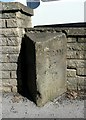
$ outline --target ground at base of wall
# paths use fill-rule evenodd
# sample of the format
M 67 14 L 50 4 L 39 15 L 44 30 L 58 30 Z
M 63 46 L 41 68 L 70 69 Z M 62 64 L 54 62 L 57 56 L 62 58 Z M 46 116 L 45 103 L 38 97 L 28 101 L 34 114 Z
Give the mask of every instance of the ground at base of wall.
M 64 95 L 58 98 L 53 101 L 49 102 L 42 107 L 37 107 L 34 103 L 30 101 L 26 98 L 21 96 L 22 95 L 10 93 L 3 93 L 2 98 L 2 118 L 84 118 L 85 116 L 85 100 L 79 98 L 75 99 L 70 99 L 65 96 L 67 95 Z M 69 93 L 68 94 L 69 96 Z

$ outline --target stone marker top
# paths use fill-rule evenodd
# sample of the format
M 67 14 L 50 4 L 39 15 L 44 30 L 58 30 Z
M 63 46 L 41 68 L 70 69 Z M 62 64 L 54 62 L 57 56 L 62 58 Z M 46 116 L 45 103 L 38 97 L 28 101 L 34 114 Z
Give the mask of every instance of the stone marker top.
M 24 30 L 26 31 L 25 35 L 31 39 L 32 41 L 37 42 L 43 42 L 47 41 L 45 42 L 50 41 L 53 39 L 54 39 L 58 38 L 59 41 L 59 38 L 63 37 L 65 37 L 65 34 L 60 31 L 58 31 L 54 29 L 50 30 L 52 29 L 40 29 L 32 28 L 28 28 Z
M 28 15 L 33 16 L 33 10 L 22 4 L 18 2 L 0 2 L 0 10 L 1 12 L 10 11 L 12 12 L 13 10 L 13 12 L 18 11 L 20 11 Z

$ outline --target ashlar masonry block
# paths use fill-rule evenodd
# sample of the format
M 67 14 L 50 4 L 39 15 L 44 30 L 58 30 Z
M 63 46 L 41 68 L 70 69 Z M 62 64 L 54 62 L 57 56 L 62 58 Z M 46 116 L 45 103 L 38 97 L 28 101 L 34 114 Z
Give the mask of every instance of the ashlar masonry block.
M 52 100 L 58 96 L 62 94 L 66 91 L 66 37 L 62 32 L 50 31 L 45 31 L 39 32 L 41 31 L 35 31 L 29 32 L 29 30 L 28 29 L 24 38 L 25 44 L 25 51 L 26 56 L 25 60 L 26 60 L 27 77 L 27 83 L 29 91 L 31 95 L 35 102 L 36 102 L 37 106 L 42 106 L 47 102 L 51 100 Z

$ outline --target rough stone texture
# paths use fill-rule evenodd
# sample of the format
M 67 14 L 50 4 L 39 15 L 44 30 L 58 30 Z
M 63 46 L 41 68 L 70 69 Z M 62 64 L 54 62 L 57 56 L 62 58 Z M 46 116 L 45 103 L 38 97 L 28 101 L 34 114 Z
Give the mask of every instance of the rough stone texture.
M 76 43 L 76 40 L 78 39 L 74 38 L 68 38 L 67 41 L 67 43 Z
M 75 77 L 67 77 L 67 89 L 70 90 L 76 90 L 77 91 L 78 90 L 77 86 L 78 88 L 78 80 L 77 76 Z
M 13 54 L 11 53 L 15 54 L 19 52 L 19 50 L 18 46 L 9 46 L 11 47 L 7 46 L 2 46 L 2 54 Z
M 2 37 L 23 37 L 24 31 L 24 29 L 14 28 L 6 28 L 4 29 L 0 29 L 0 35 L 2 35 Z
M 16 86 L 12 86 L 11 90 L 13 93 L 17 93 L 17 87 Z
M 79 59 L 77 60 L 81 59 L 84 60 L 82 59 L 86 59 L 86 56 L 85 51 L 79 51 L 75 50 L 77 51 L 67 51 L 67 58 L 70 59 Z
M 3 63 L 2 68 L 2 70 L 6 71 L 4 70 L 8 71 L 7 70 L 9 71 L 10 70 L 17 70 L 17 64 L 15 63 Z
M 67 69 L 67 77 L 76 77 L 76 70 L 72 69 Z
M 16 71 L 11 71 L 11 78 L 15 78 L 16 79 L 17 78 L 17 74 Z
M 10 93 L 11 91 L 11 87 L 9 86 L 2 86 L 2 91 L 9 93 L 8 92 Z
M 10 71 L 2 71 L 2 79 L 10 78 Z
M 16 18 L 16 12 L 14 13 L 0 13 L 0 19 L 5 19 Z
M 17 19 L 9 19 L 5 21 L 7 22 L 7 28 L 11 28 L 9 27 L 14 28 L 18 27 L 17 23 Z M 21 24 L 21 23 L 20 22 L 20 24 Z
M 78 27 L 78 31 L 76 27 L 74 28 L 71 27 L 71 28 L 66 29 L 67 35 L 70 36 L 75 36 L 79 35 L 80 36 L 84 36 L 82 35 L 86 36 L 86 30 L 85 29 L 80 27 L 79 29 Z
M 67 67 L 70 68 L 75 68 L 76 70 L 77 67 L 80 68 L 78 67 L 82 68 L 86 68 L 86 60 L 80 60 L 76 59 L 70 60 L 72 59 L 69 60 L 68 58 L 67 63 Z
M 6 27 L 5 22 L 5 20 L 1 20 L 0 18 L 0 28 L 2 28 Z
M 13 71 L 10 71 L 6 70 L 8 71 L 3 71 L 1 72 L 0 70 L 0 74 L 2 74 L 0 77 L 0 78 L 5 79 L 9 79 L 7 78 L 12 79 L 16 79 L 17 78 L 16 71 L 17 70 Z
M 29 18 L 26 18 L 22 19 L 17 19 L 17 26 L 20 28 L 28 28 L 32 26 L 31 19 Z
M 3 56 L 0 56 L 0 62 L 5 63 L 17 63 L 18 59 L 18 54 L 3 54 Z
M 16 14 L 16 18 L 24 20 L 28 19 L 26 20 L 31 20 L 31 16 L 27 16 L 26 14 L 22 14 L 19 10 Z
M 77 51 L 86 51 L 86 43 L 69 43 L 68 42 L 67 47 L 68 52 L 69 50 L 72 51 L 70 50 Z
M 10 86 L 10 87 L 18 85 L 17 84 L 17 80 L 15 79 L 2 79 L 2 85 L 5 86 Z
M 33 10 L 29 8 L 28 8 L 22 4 L 18 2 L 0 2 L 0 11 L 3 12 L 10 11 L 8 12 L 13 11 L 13 12 L 20 11 L 22 13 L 23 12 L 29 16 L 32 16 L 33 14 Z
M 28 88 L 33 98 L 34 99 L 35 99 L 37 105 L 40 106 L 44 105 L 47 101 L 52 100 L 66 91 L 66 37 L 63 33 L 59 32 L 53 33 L 55 32 L 49 31 L 49 33 L 45 32 L 40 33 L 36 31 L 36 33 L 30 33 L 28 30 L 26 33 L 26 37 L 24 38 L 25 42 L 26 53 L 27 75 L 27 80 Z
M 79 76 L 77 77 L 78 81 L 78 90 L 84 90 L 84 94 L 86 90 L 86 76 Z
M 21 38 L 17 37 L 0 37 L 0 46 L 17 46 L 18 44 L 21 40 Z
M 78 42 L 82 43 L 86 43 L 86 38 L 78 38 Z
M 86 68 L 77 68 L 77 75 L 80 75 L 85 76 L 86 74 Z
M 31 22 L 30 18 L 26 19 L 28 18 L 25 19 L 25 18 L 21 19 L 10 19 L 6 20 L 7 24 L 7 28 L 18 28 L 16 27 L 22 28 L 31 27 Z
M 17 75 L 18 59 L 21 47 L 22 38 L 25 33 L 25 32 L 24 28 L 31 27 L 31 17 L 33 14 L 33 10 L 29 8 L 26 7 L 20 3 L 14 2 L 0 2 L 0 69 L 1 67 L 0 73 L 0 77 L 2 81 L 3 87 L 2 91 L 9 92 L 17 92 Z M 27 19 L 27 23 L 26 21 Z

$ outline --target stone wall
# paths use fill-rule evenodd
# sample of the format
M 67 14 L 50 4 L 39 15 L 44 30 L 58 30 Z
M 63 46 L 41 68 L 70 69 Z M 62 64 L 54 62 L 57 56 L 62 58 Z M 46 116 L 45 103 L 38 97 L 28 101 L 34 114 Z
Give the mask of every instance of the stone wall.
M 3 91 L 8 92 L 17 92 L 17 87 L 16 89 L 17 83 L 17 66 L 18 58 L 20 51 L 22 38 L 24 34 L 25 33 L 24 28 L 31 27 L 31 16 L 33 15 L 33 11 L 30 9 L 19 3 L 4 3 L 0 2 L 0 69 L 1 67 L 0 74 L 0 78 L 2 81 L 3 88 L 2 86 Z
M 80 90 L 82 91 L 86 89 L 86 36 L 85 29 L 83 28 L 73 28 L 69 29 L 69 34 L 67 30 L 67 33 L 68 40 L 67 45 L 67 77 L 68 89 L 76 90 Z
M 0 80 L 0 90 L 3 88 L 3 91 L 8 92 L 17 92 L 17 74 L 18 60 L 20 52 L 22 39 L 25 33 L 25 29 L 23 28 L 27 28 L 31 27 L 31 16 L 33 15 L 33 11 L 19 3 L 4 3 L 0 2 Z M 37 26 L 33 29 L 36 30 L 41 30 L 38 32 L 43 32 L 44 27 L 45 28 L 50 30 L 50 29 L 63 32 L 66 35 L 67 39 L 67 89 L 70 90 L 84 90 L 86 86 L 86 44 L 86 24 L 84 23 L 76 24 L 76 23 L 74 24 L 66 24 L 60 25 L 42 26 Z M 1 80 L 2 82 L 3 87 L 2 87 L 1 86 Z

